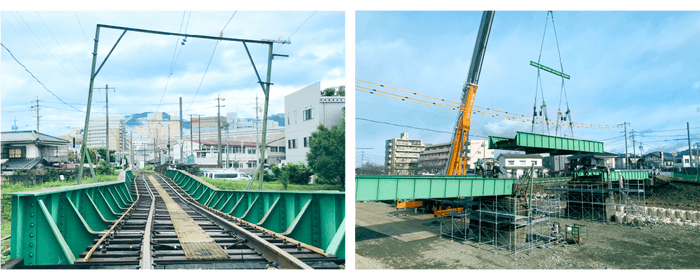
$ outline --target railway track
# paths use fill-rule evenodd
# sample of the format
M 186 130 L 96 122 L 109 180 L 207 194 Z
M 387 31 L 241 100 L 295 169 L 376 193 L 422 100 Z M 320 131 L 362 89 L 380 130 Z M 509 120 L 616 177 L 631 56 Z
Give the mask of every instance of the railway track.
M 131 190 L 133 195 L 139 197 L 128 212 L 109 230 L 101 232 L 72 265 L 50 265 L 43 268 L 102 269 L 307 269 L 338 269 L 344 267 L 344 260 L 298 244 L 293 244 L 263 231 L 247 223 L 239 223 L 235 218 L 210 211 L 192 199 L 183 189 L 170 179 L 155 173 L 142 173 L 134 178 L 135 188 Z M 42 268 L 40 265 L 31 268 Z

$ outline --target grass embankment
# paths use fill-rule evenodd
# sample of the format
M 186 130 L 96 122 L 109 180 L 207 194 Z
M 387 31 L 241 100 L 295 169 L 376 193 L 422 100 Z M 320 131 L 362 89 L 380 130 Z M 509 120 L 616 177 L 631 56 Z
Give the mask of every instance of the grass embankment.
M 21 184 L 3 184 L 0 189 L 2 196 L 0 204 L 1 204 L 0 220 L 1 234 L 2 238 L 11 235 L 11 197 L 7 194 L 18 192 L 38 190 L 65 186 L 76 185 L 78 180 L 73 180 L 71 181 L 54 181 L 34 186 Z M 104 182 L 115 181 L 118 177 L 118 175 L 97 175 L 98 182 Z M 2 241 L 2 252 L 10 245 L 10 239 Z M 9 251 L 3 254 L 2 253 L 1 263 L 5 263 L 9 258 Z M 87 184 L 94 183 L 93 179 L 90 177 L 85 179 L 80 183 Z
M 228 180 L 212 179 L 205 177 L 201 176 L 200 178 L 222 190 L 243 190 L 247 185 L 249 181 L 236 181 Z M 340 185 L 325 185 L 321 184 L 311 185 L 304 185 L 288 184 L 288 191 L 305 191 L 328 190 L 338 190 Z M 263 183 L 263 190 L 274 190 L 278 191 L 284 189 L 283 185 L 277 181 L 267 182 L 267 181 Z M 251 188 L 257 190 L 259 182 L 256 180 Z

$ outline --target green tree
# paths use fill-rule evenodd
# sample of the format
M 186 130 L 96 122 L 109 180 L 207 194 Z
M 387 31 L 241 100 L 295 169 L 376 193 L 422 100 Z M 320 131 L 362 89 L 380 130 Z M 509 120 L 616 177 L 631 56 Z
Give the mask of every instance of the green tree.
M 288 172 L 290 181 L 295 184 L 309 184 L 310 177 L 313 173 L 304 163 L 300 163 L 294 164 L 293 162 L 282 167 L 282 172 Z
M 310 142 L 310 151 L 307 155 L 307 160 L 314 174 L 326 182 L 335 182 L 344 186 L 345 162 L 345 127 L 343 118 L 340 126 L 334 126 L 329 129 L 322 125 L 319 125 L 317 131 L 312 134 L 312 138 Z
M 341 86 L 339 86 L 336 92 L 337 95 L 340 96 L 345 96 L 345 86 L 343 85 Z
M 330 87 L 321 91 L 321 95 L 324 96 L 334 96 L 336 92 L 336 88 L 334 87 Z
M 98 148 L 97 151 L 101 159 L 106 159 L 106 150 L 103 148 Z M 110 150 L 110 162 L 115 162 L 116 160 L 115 155 L 114 157 L 115 150 Z
M 96 169 L 96 173 L 100 175 L 112 175 L 113 173 L 113 167 L 107 164 L 106 161 L 102 160 L 100 160 L 97 168 Z
M 289 172 L 286 170 L 280 170 L 280 173 L 276 175 L 280 183 L 283 185 L 285 191 L 286 190 L 288 189 L 288 184 L 290 183 Z

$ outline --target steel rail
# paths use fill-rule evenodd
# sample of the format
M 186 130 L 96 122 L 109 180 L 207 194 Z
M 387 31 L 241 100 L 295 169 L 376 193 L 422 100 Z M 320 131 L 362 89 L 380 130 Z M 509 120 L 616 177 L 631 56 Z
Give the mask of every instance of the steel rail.
M 313 269 L 313 268 L 285 251 L 263 239 L 255 234 L 239 226 L 208 210 L 204 207 L 186 199 L 166 180 L 159 175 L 165 183 L 182 201 L 195 208 L 203 215 L 219 224 L 224 226 L 248 240 L 248 244 L 261 254 L 268 260 L 277 262 L 282 268 L 291 269 Z
M 136 195 L 137 195 L 136 199 L 132 204 L 121 216 L 105 233 L 99 240 L 91 249 L 84 258 L 85 259 L 82 260 L 87 261 L 95 250 L 104 240 L 123 219 L 128 213 L 130 213 L 133 208 L 138 202 L 140 198 L 138 191 L 137 185 L 134 183 L 134 187 L 136 191 Z
M 296 245 L 297 247 L 304 248 L 327 257 L 331 257 L 323 249 L 301 242 L 276 232 L 267 229 L 239 218 L 230 215 L 214 208 L 199 204 L 204 207 L 210 211 L 233 220 L 240 224 L 242 224 L 251 227 L 264 233 L 273 236 L 274 238 L 282 240 L 284 242 Z M 191 195 L 186 192 L 185 191 L 185 195 L 196 201 Z M 199 178 L 195 176 L 191 176 L 197 179 L 203 181 Z
M 152 199 L 144 233 L 142 245 L 142 250 L 141 269 L 152 269 L 151 248 L 151 234 L 152 230 L 153 218 L 155 210 L 155 196 L 148 186 L 147 183 L 146 188 L 148 192 Z M 145 177 L 146 176 L 141 176 L 145 184 L 146 182 Z

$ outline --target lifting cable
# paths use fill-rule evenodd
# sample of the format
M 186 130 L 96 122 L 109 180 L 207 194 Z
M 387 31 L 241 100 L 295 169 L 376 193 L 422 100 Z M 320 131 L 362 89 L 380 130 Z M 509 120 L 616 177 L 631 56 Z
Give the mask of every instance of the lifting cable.
M 535 130 L 535 119 L 538 115 L 537 108 L 537 100 L 538 88 L 542 98 L 542 104 L 540 107 L 539 116 L 542 116 L 544 110 L 544 115 L 547 126 L 547 130 L 549 133 L 549 122 L 546 108 L 546 104 L 544 98 L 543 89 L 541 81 L 541 75 L 540 68 L 537 68 L 537 74 L 535 94 L 534 102 L 533 107 L 533 115 L 531 133 L 535 133 L 534 128 Z M 546 18 L 542 41 L 537 63 L 540 64 L 547 27 L 549 19 L 549 15 L 552 11 L 549 11 Z
M 571 114 L 568 102 L 568 97 L 566 93 L 564 76 L 562 79 L 560 95 L 559 106 L 558 111 L 557 122 L 558 124 L 560 120 L 564 122 L 568 120 L 571 125 Z M 563 68 L 563 64 L 561 56 L 560 47 L 558 41 L 558 37 L 556 31 L 553 13 L 552 11 L 548 11 L 552 16 L 552 20 L 553 30 L 557 47 L 558 54 L 560 63 L 560 68 L 562 73 L 564 72 Z M 561 112 L 561 106 L 562 92 L 565 98 L 565 102 L 567 109 L 563 115 Z M 570 127 L 570 131 L 573 138 L 574 133 L 572 125 Z M 555 136 L 557 136 L 557 131 L 555 131 Z

